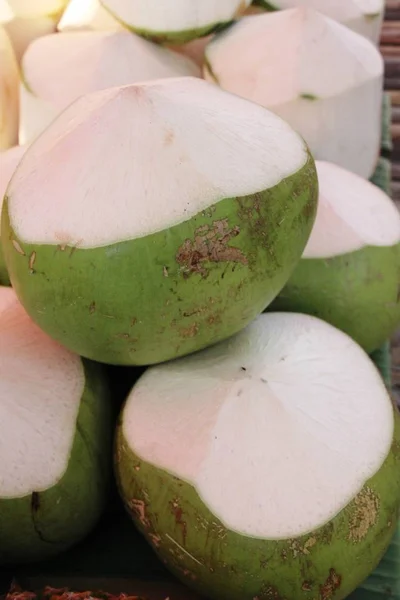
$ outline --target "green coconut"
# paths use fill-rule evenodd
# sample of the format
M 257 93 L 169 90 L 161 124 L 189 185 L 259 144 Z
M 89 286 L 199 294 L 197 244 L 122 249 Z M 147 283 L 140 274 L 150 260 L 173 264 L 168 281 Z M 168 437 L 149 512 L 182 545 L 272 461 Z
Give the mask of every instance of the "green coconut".
M 115 466 L 121 494 L 130 516 L 168 568 L 190 587 L 215 600 L 276 600 L 343 599 L 373 571 L 391 541 L 397 524 L 400 502 L 400 417 L 374 364 L 359 346 L 344 333 L 321 320 L 302 314 L 271 313 L 259 316 L 248 328 L 229 340 L 195 355 L 148 369 L 134 387 L 125 404 L 118 427 Z
M 124 25 L 142 36 L 159 42 L 178 43 L 184 43 L 209 34 L 241 15 L 250 5 L 252 0 L 196 0 L 188 2 L 187 0 L 169 0 L 168 4 L 156 0 L 100 0 L 100 4 L 116 19 Z
M 369 178 L 375 170 L 380 151 L 382 96 L 384 63 L 378 49 L 367 39 L 320 12 L 302 6 L 297 8 L 244 17 L 236 23 L 214 36 L 205 51 L 204 77 L 230 92 L 257 103 L 278 114 L 303 136 L 315 159 L 332 162 L 350 170 L 365 178 Z
M 316 161 L 320 190 L 317 216 L 312 233 L 302 258 L 284 289 L 271 306 L 271 310 L 298 311 L 318 316 L 346 332 L 369 352 L 376 349 L 388 339 L 400 325 L 400 216 L 392 200 L 375 185 L 333 164 Z
M 26 147 L 22 146 L 16 146 L 0 153 L 0 226 L 1 224 L 1 209 L 5 193 L 9 182 L 17 166 L 26 150 Z M 0 285 L 9 285 L 9 278 L 2 251 L 1 240 L 1 235 L 0 238 Z
M 102 362 L 125 365 L 146 365 L 171 359 L 200 349 L 235 334 L 262 312 L 284 286 L 303 252 L 315 218 L 318 190 L 315 164 L 303 140 L 285 122 L 263 108 L 226 92 L 200 79 L 184 77 L 109 89 L 81 98 L 66 110 L 33 144 L 11 181 L 3 207 L 2 226 L 3 250 L 12 283 L 29 315 L 50 335 L 78 354 Z
M 103 89 L 156 79 L 171 77 L 192 76 L 200 76 L 200 69 L 194 62 L 169 50 L 122 29 L 107 31 L 72 31 L 47 36 L 32 43 L 22 59 L 22 83 L 20 87 L 20 107 L 19 142 L 24 144 L 33 140 L 68 106 L 80 96 Z
M 36 561 L 56 555 L 82 539 L 95 525 L 104 507 L 108 487 L 111 432 L 110 412 L 107 392 L 98 366 L 82 360 L 53 341 L 34 324 L 23 309 L 11 288 L 3 287 L 0 291 L 0 565 Z

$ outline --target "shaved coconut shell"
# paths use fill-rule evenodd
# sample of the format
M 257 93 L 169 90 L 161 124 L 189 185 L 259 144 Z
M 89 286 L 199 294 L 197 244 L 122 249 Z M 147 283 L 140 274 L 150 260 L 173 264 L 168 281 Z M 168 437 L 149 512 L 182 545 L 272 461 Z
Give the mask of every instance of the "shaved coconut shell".
M 377 162 L 380 148 L 383 59 L 371 42 L 331 19 L 310 9 L 300 8 L 247 17 L 213 38 L 206 51 L 205 78 L 216 82 L 224 89 L 256 102 L 272 110 L 283 118 L 302 134 L 316 159 L 331 161 L 366 178 L 371 177 Z
M 48 16 L 55 17 L 59 16 L 69 0 L 7 0 L 8 3 L 15 17 L 30 18 L 44 16 Z
M 265 8 L 270 10 L 283 9 L 288 9 L 298 7 L 304 7 L 311 8 L 326 15 L 331 18 L 342 23 L 354 31 L 370 39 L 373 43 L 378 44 L 379 42 L 385 7 L 385 0 L 273 0 L 272 2 L 259 0 L 259 4 L 264 4 Z
M 6 193 L 6 189 L 13 174 L 22 157 L 26 150 L 26 147 L 16 146 L 0 153 L 0 227 L 1 225 L 1 211 L 4 197 Z M 0 244 L 0 285 L 9 285 L 9 280 L 7 270 L 4 261 L 2 249 Z M 1 236 L 0 241 L 1 243 Z
M 400 503 L 400 419 L 376 367 L 365 354 L 349 337 L 322 321 L 304 314 L 264 314 L 237 336 L 203 352 L 147 370 L 130 393 L 121 416 L 117 436 L 116 474 L 127 510 L 160 557 L 178 578 L 209 598 L 228 600 L 254 600 L 269 590 L 277 598 L 322 598 L 321 590 L 335 591 L 335 598 L 342 600 L 373 570 L 389 544 L 396 526 Z
M 39 38 L 50 34 L 56 32 L 56 21 L 54 18 L 43 16 L 45 17 L 27 18 L 21 17 L 15 18 L 4 26 L 9 36 L 12 43 L 17 60 L 20 62 L 28 46 L 35 40 Z
M 19 75 L 18 66 L 10 40 L 4 28 L 0 26 L 0 151 L 8 148 L 16 144 L 18 132 L 18 95 Z
M 10 288 L 0 288 L 0 463 L 2 467 L 0 482 L 0 565 L 37 560 L 57 554 L 83 538 L 96 523 L 104 505 L 108 479 L 108 454 L 110 450 L 110 412 L 103 381 L 98 366 L 87 364 L 49 338 L 30 320 Z
M 62 16 L 58 25 L 58 31 L 62 32 L 66 31 L 83 29 L 102 30 L 119 30 L 122 26 L 112 15 L 101 6 L 99 0 L 70 0 Z
M 194 40 L 185 44 L 179 45 L 169 46 L 170 49 L 186 56 L 192 60 L 198 65 L 203 68 L 205 60 L 205 52 L 207 44 L 212 40 L 213 34 L 205 37 Z
M 200 79 L 183 77 L 108 89 L 78 99 L 33 143 L 12 180 L 4 206 L 2 232 L 6 262 L 13 283 L 24 306 L 45 331 L 81 355 L 106 363 L 143 365 L 164 361 L 199 349 L 237 332 L 261 312 L 283 287 L 305 247 L 316 214 L 317 182 L 313 160 L 303 140 L 280 118 L 257 105 L 227 93 Z M 29 269 L 27 258 L 33 254 L 36 259 Z
M 317 216 L 312 232 L 302 258 L 284 289 L 273 304 L 272 309 L 292 311 L 296 310 L 318 316 L 338 327 L 350 335 L 369 352 L 379 347 L 400 325 L 400 215 L 393 202 L 386 194 L 373 184 L 333 164 L 316 161 L 320 189 Z
M 21 112 L 20 127 L 20 144 L 34 139 L 48 126 L 59 113 L 81 95 L 115 86 L 124 85 L 138 81 L 180 76 L 201 76 L 198 67 L 186 57 L 180 56 L 126 31 L 111 32 L 91 31 L 77 31 L 54 35 L 38 40 L 32 44 L 23 59 L 22 67 L 24 80 L 20 89 Z
M 223 24 L 230 22 L 242 14 L 250 4 L 252 0 L 204 0 L 171 0 L 167 3 L 163 3 L 158 0 L 100 0 L 101 4 L 117 19 L 125 25 L 141 35 L 157 41 L 181 44 L 206 35 L 214 31 Z

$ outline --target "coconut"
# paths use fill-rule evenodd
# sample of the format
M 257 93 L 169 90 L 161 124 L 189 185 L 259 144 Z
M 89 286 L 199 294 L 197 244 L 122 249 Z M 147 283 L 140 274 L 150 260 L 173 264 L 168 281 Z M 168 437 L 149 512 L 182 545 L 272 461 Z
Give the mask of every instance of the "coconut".
M 314 9 L 342 23 L 354 31 L 366 37 L 377 45 L 379 42 L 385 7 L 385 0 L 273 0 L 273 2 L 262 0 L 257 1 L 266 10 L 275 10 L 292 8 L 302 6 Z
M 1 475 L 0 480 L 0 565 L 37 560 L 57 554 L 83 538 L 96 523 L 103 508 L 107 488 L 111 430 L 108 398 L 98 366 L 81 360 L 45 335 L 31 320 L 23 309 L 11 288 L 0 288 L 0 444 Z
M 113 16 L 127 27 L 141 35 L 157 41 L 181 44 L 197 38 L 202 37 L 213 32 L 218 28 L 230 22 L 242 14 L 250 4 L 252 0 L 204 0 L 171 0 L 167 3 L 163 3 L 158 0 L 100 0 L 100 2 Z
M 286 286 L 273 304 L 272 310 L 297 311 L 312 314 L 325 320 L 346 332 L 369 352 L 377 348 L 389 338 L 400 324 L 400 216 L 392 200 L 381 190 L 369 182 L 333 164 L 316 161 L 320 188 L 318 212 L 312 233 L 301 260 Z
M 8 148 L 12 146 L 17 142 L 18 128 L 18 93 L 19 77 L 18 66 L 10 40 L 4 28 L 0 26 L 0 151 Z
M 121 24 L 115 19 L 100 4 L 99 0 L 70 0 L 58 24 L 58 31 L 62 32 L 66 31 L 83 29 L 104 30 L 108 31 L 121 29 Z
M 95 91 L 115 86 L 119 86 L 144 80 L 183 76 L 201 76 L 197 66 L 187 58 L 160 47 L 129 32 L 120 30 L 112 32 L 98 31 L 78 31 L 52 35 L 41 39 L 32 44 L 24 56 L 22 65 L 23 73 L 23 81 L 20 88 L 21 114 L 20 123 L 20 144 L 34 139 L 52 122 L 54 118 L 79 96 Z
M 0 226 L 1 224 L 1 209 L 5 193 L 9 182 L 17 166 L 26 150 L 26 147 L 20 146 L 16 146 L 0 153 Z M 9 280 L 8 275 L 3 256 L 1 245 L 0 243 L 0 285 L 9 285 Z M 1 235 L 0 237 L 0 241 L 1 243 Z
M 20 61 L 24 53 L 31 42 L 40 37 L 54 32 L 59 18 L 67 0 L 3 0 L 8 6 L 8 11 L 7 23 L 5 28 L 12 42 L 17 59 Z M 0 20 L 1 18 L 1 6 L 0 8 Z
M 205 52 L 207 45 L 211 40 L 214 34 L 211 35 L 193 40 L 185 44 L 171 45 L 168 47 L 172 50 L 188 57 L 192 60 L 198 65 L 202 68 L 204 66 L 205 56 Z
M 293 600 L 332 598 L 342 600 L 373 570 L 389 544 L 396 527 L 400 502 L 400 420 L 377 369 L 364 351 L 345 334 L 326 323 L 309 315 L 273 313 L 262 315 L 235 337 L 203 352 L 147 370 L 130 393 L 121 416 L 117 437 L 116 471 L 123 500 L 135 523 L 174 574 L 209 598 L 221 600 L 252 600 L 256 598 L 282 598 Z
M 304 251 L 314 221 L 318 194 L 315 164 L 302 138 L 277 116 L 259 106 L 224 91 L 200 79 L 186 77 L 149 82 L 105 90 L 81 98 L 68 108 L 33 144 L 12 180 L 3 206 L 2 229 L 4 253 L 11 280 L 28 312 L 49 334 L 79 354 L 105 363 L 147 365 L 192 352 L 236 333 L 258 315 L 281 290 Z
M 368 178 L 374 173 L 380 150 L 383 60 L 375 46 L 368 40 L 333 20 L 310 9 L 300 8 L 245 17 L 229 29 L 214 37 L 206 50 L 205 78 L 218 83 L 222 88 L 265 106 L 283 118 L 304 136 L 315 158 L 332 162 Z

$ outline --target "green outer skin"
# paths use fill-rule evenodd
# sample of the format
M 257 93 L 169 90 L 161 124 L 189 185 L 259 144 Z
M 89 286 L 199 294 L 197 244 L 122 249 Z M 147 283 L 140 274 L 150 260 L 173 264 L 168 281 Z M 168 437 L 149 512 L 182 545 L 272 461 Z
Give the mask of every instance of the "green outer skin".
M 264 8 L 268 11 L 274 11 L 279 10 L 279 8 L 270 2 L 269 2 L 265 0 L 253 0 L 253 4 L 257 6 L 260 6 Z
M 10 286 L 10 282 L 7 269 L 5 263 L 3 254 L 1 246 L 1 238 L 0 240 L 0 285 L 6 286 Z
M 47 490 L 38 494 L 35 498 L 31 495 L 15 499 L 0 498 L 0 565 L 37 561 L 57 555 L 85 537 L 96 524 L 104 509 L 108 494 L 110 479 L 109 473 L 112 442 L 112 432 L 108 392 L 98 364 L 84 362 L 86 382 L 77 421 L 75 437 L 67 469 L 59 482 Z
M 366 484 L 356 498 L 331 521 L 308 535 L 289 540 L 265 540 L 242 536 L 226 528 L 220 520 L 211 513 L 190 484 L 140 459 L 126 444 L 120 423 L 117 431 L 116 472 L 121 494 L 128 512 L 140 530 L 169 569 L 188 586 L 214 600 L 342 600 L 358 586 L 376 567 L 390 543 L 397 525 L 400 501 L 400 417 L 396 411 L 392 449 L 381 468 Z
M 389 338 L 400 324 L 400 243 L 394 246 L 384 247 L 367 247 L 355 252 L 327 259 L 301 259 L 285 288 L 267 310 L 298 312 L 314 315 L 328 322 L 347 333 L 368 352 L 372 352 Z
M 201 28 L 192 29 L 180 31 L 155 31 L 133 27 L 135 26 L 125 22 L 118 17 L 107 5 L 103 0 L 100 0 L 100 4 L 104 7 L 115 20 L 134 33 L 152 41 L 164 44 L 184 44 L 193 40 L 204 37 L 215 32 L 216 32 L 232 23 L 237 15 L 233 15 L 231 20 L 210 24 Z
M 239 331 L 255 318 L 276 296 L 288 280 L 303 251 L 314 222 L 318 195 L 318 186 L 313 159 L 309 156 L 307 163 L 298 173 L 265 192 L 242 198 L 225 199 L 187 221 L 163 231 L 134 240 L 93 249 L 60 248 L 52 245 L 26 244 L 15 235 L 9 218 L 7 197 L 3 204 L 2 231 L 3 249 L 11 281 L 19 298 L 32 319 L 49 335 L 80 355 L 105 363 L 127 365 L 145 365 L 164 361 L 196 351 L 226 338 Z M 177 256 L 185 243 L 191 248 L 183 260 Z M 202 251 L 206 260 L 198 261 Z

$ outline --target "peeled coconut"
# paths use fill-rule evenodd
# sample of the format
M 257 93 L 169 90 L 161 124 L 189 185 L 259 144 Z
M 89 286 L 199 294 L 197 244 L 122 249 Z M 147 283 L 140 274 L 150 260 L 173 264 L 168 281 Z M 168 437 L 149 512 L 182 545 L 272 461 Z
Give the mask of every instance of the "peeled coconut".
M 18 95 L 19 75 L 18 66 L 10 40 L 4 28 L 0 26 L 0 151 L 8 148 L 12 146 L 17 142 L 18 130 Z
M 8 16 L 5 28 L 12 42 L 17 59 L 20 61 L 29 44 L 36 39 L 45 35 L 52 33 L 56 30 L 57 22 L 68 0 L 0 0 L 4 4 L 8 4 Z M 2 10 L 0 5 L 0 17 L 1 19 Z
M 79 96 L 95 91 L 151 79 L 186 76 L 201 76 L 198 67 L 190 60 L 171 51 L 158 46 L 127 31 L 78 31 L 52 35 L 41 39 L 32 44 L 24 56 L 22 65 L 23 79 L 20 89 L 21 112 L 19 137 L 21 145 L 36 138 L 54 119 L 61 112 Z
M 373 43 L 378 44 L 385 10 L 385 0 L 273 0 L 272 2 L 263 0 L 258 0 L 258 3 L 267 10 L 287 9 L 301 6 L 311 8 L 320 12 L 342 23 L 354 31 L 370 39 Z
M 83 97 L 67 109 L 33 144 L 12 180 L 3 206 L 2 231 L 5 258 L 12 282 L 28 313 L 49 334 L 79 354 L 106 363 L 144 365 L 168 360 L 197 350 L 225 338 L 242 329 L 268 305 L 284 286 L 304 250 L 314 221 L 317 201 L 317 181 L 314 162 L 303 140 L 283 120 L 263 108 L 196 78 L 175 78 L 110 89 Z
M 211 33 L 223 25 L 230 22 L 244 13 L 247 7 L 251 4 L 252 0 L 195 0 L 170 0 L 166 3 L 159 0 L 100 0 L 101 4 L 118 20 L 126 26 L 141 35 L 157 41 L 175 43 L 184 43 Z
M 0 153 L 0 226 L 1 224 L 1 209 L 5 193 L 9 182 L 26 149 L 24 146 L 16 146 Z M 0 238 L 0 285 L 9 285 L 9 279 L 2 251 L 1 240 L 1 235 Z
M 283 599 L 287 600 L 344 599 L 374 569 L 389 544 L 396 527 L 400 503 L 400 420 L 378 371 L 364 351 L 342 332 L 314 317 L 298 314 L 273 313 L 262 315 L 236 337 L 198 354 L 147 370 L 131 391 L 121 416 L 117 436 L 116 469 L 120 490 L 128 512 L 161 558 L 177 577 L 209 598 L 225 600 Z
M 70 0 L 58 24 L 58 31 L 62 32 L 64 31 L 84 29 L 105 30 L 116 30 L 121 28 L 121 24 L 117 20 L 113 18 L 111 14 L 102 7 L 99 0 Z
M 61 552 L 84 537 L 96 523 L 104 505 L 107 488 L 111 431 L 108 399 L 98 366 L 85 362 L 49 338 L 30 320 L 10 288 L 0 288 L 0 551 L 0 565 L 40 560 Z
M 214 34 L 210 34 L 210 35 L 200 38 L 191 41 L 185 44 L 172 45 L 168 47 L 174 51 L 184 55 L 191 59 L 198 65 L 202 68 L 204 66 L 205 56 L 205 51 L 208 44 L 211 40 Z
M 393 201 L 379 188 L 367 181 L 333 164 L 316 161 L 320 190 L 317 216 L 311 236 L 300 261 L 286 286 L 273 304 L 272 310 L 297 311 L 311 314 L 320 317 L 346 332 L 369 352 L 377 348 L 400 327 L 400 215 Z
M 215 36 L 206 50 L 205 78 L 219 84 L 222 88 L 263 105 L 282 117 L 304 136 L 315 158 L 332 162 L 367 178 L 373 175 L 380 151 L 383 72 L 383 59 L 374 45 L 368 40 L 333 20 L 310 9 L 298 8 L 244 18 L 220 34 Z

